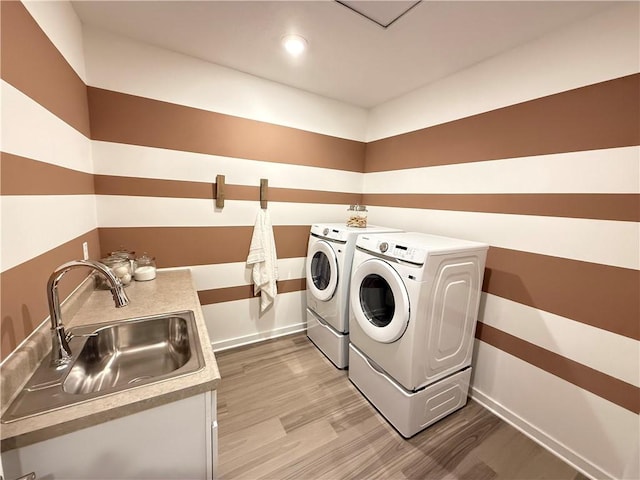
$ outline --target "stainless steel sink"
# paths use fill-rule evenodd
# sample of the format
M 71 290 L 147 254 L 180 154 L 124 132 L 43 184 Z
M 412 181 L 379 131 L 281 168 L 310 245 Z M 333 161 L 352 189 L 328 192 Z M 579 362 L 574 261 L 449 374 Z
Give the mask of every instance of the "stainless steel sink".
M 158 318 L 132 321 L 100 329 L 90 334 L 63 383 L 63 390 L 68 393 L 77 394 L 84 394 L 108 390 L 168 375 L 185 365 L 189 360 L 191 355 L 187 321 L 178 315 Z
M 204 363 L 193 312 L 184 311 L 125 320 L 111 324 L 91 325 L 74 328 L 70 332 L 72 336 L 69 343 L 73 358 L 68 365 L 56 368 L 51 366 L 46 357 L 2 417 L 2 422 L 6 423 L 90 400 L 105 395 L 173 378 L 200 370 Z

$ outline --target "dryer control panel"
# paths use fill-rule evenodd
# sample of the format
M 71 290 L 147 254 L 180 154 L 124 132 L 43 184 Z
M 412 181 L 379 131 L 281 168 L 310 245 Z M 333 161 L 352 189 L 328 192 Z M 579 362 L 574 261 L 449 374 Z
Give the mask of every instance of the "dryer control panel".
M 362 235 L 358 238 L 357 247 L 373 254 L 387 258 L 400 260 L 414 264 L 421 265 L 425 263 L 428 254 L 428 250 L 405 244 L 390 239 L 380 238 L 374 235 L 372 236 Z
M 394 258 L 406 261 L 412 263 L 422 265 L 426 261 L 427 253 L 425 250 L 420 249 L 404 245 L 398 244 L 393 244 L 391 247 L 391 254 Z

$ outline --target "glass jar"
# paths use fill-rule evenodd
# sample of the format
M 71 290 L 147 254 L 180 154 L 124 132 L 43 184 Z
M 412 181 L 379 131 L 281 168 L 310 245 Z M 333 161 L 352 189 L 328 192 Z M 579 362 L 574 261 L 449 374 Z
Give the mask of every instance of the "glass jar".
M 119 250 L 107 253 L 109 257 L 119 257 L 125 259 L 130 262 L 131 266 L 131 271 L 133 274 L 135 255 L 135 251 L 128 251 L 125 247 L 121 246 Z
M 155 257 L 151 257 L 145 251 L 142 256 L 136 258 L 135 263 L 134 277 L 136 281 L 147 281 L 152 280 L 156 278 L 156 266 Z
M 348 217 L 346 225 L 349 227 L 354 227 L 363 228 L 367 226 L 367 220 L 368 214 L 367 207 L 363 205 L 359 205 L 350 205 L 347 211 L 348 213 Z
M 107 266 L 117 278 L 119 278 L 122 284 L 126 286 L 130 284 L 132 280 L 132 270 L 130 261 L 126 258 L 116 255 L 110 255 L 99 260 L 100 262 Z M 103 289 L 110 289 L 111 287 L 103 275 L 95 273 L 96 284 L 96 288 Z

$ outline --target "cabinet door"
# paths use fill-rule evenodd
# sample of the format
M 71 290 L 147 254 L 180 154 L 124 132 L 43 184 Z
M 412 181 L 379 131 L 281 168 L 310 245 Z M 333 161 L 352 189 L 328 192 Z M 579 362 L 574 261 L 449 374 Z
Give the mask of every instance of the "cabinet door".
M 26 472 L 36 472 L 38 478 L 79 479 L 177 479 L 181 480 L 211 478 L 215 471 L 213 463 L 216 457 L 217 443 L 212 437 L 212 424 L 215 420 L 215 407 L 212 412 L 212 396 L 215 402 L 215 392 L 208 392 L 147 410 L 31 445 L 1 453 L 5 478 L 19 477 Z
M 207 474 L 206 478 L 214 480 L 217 478 L 218 456 L 218 433 L 217 410 L 217 391 L 207 392 L 205 399 L 207 405 L 206 418 L 206 423 L 210 429 L 206 439 L 206 449 L 208 457 L 207 468 Z

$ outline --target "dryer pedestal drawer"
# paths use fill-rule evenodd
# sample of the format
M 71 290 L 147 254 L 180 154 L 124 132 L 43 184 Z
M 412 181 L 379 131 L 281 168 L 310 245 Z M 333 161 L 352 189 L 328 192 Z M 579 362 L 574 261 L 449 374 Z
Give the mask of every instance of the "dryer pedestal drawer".
M 340 333 L 335 330 L 315 315 L 312 311 L 307 308 L 307 336 L 330 361 L 337 367 L 341 369 L 347 368 L 348 364 L 348 353 L 349 335 Z
M 349 379 L 379 411 L 399 432 L 404 438 L 409 438 L 442 418 L 466 405 L 471 372 L 471 367 L 443 379 L 416 392 L 407 391 L 385 373 L 375 366 L 353 345 L 349 345 Z

